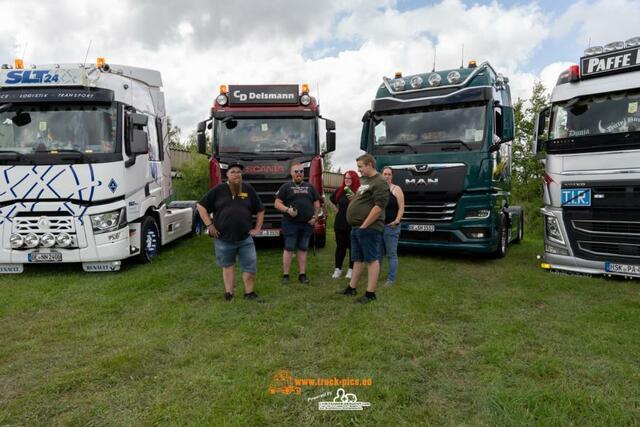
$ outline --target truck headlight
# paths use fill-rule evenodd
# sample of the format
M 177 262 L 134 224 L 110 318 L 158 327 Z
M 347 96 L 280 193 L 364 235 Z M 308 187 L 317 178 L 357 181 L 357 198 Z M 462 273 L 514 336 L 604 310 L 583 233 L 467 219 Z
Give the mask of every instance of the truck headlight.
M 72 244 L 72 240 L 71 236 L 67 233 L 65 232 L 61 232 L 56 238 L 56 242 L 59 247 L 64 248 L 68 247 Z
M 10 246 L 12 249 L 16 249 L 20 248 L 24 244 L 24 240 L 22 236 L 18 234 L 12 234 L 10 237 Z
M 32 233 L 28 233 L 24 238 L 24 243 L 27 248 L 33 248 L 37 247 L 40 241 L 39 237 L 36 234 Z
M 122 227 L 126 222 L 126 216 L 124 208 L 122 208 L 117 210 L 109 212 L 93 215 L 90 216 L 94 234 L 99 234 L 116 230 Z
M 568 250 L 564 248 L 557 247 L 553 245 L 547 243 L 544 247 L 546 252 L 551 254 L 568 256 L 569 254 Z
M 300 101 L 302 105 L 306 106 L 310 104 L 311 102 L 311 98 L 308 94 L 304 94 L 300 97 Z
M 54 246 L 56 242 L 55 236 L 50 233 L 46 233 L 40 237 L 40 243 L 42 247 L 49 248 Z
M 465 213 L 465 219 L 484 219 L 489 217 L 491 213 L 491 209 L 468 209 Z
M 557 218 L 554 216 L 549 215 L 545 215 L 545 227 L 547 238 L 560 244 L 565 245 L 565 243 Z
M 227 96 L 223 94 L 221 94 L 217 96 L 216 101 L 219 105 L 223 106 L 227 104 L 228 100 Z

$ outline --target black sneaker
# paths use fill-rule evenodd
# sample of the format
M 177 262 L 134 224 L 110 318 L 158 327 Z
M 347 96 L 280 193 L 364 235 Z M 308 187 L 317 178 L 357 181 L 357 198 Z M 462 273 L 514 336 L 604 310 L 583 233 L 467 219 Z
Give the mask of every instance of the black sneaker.
M 282 284 L 289 284 L 290 280 L 289 275 L 283 275 L 282 279 L 281 280 Z
M 306 274 L 300 274 L 298 278 L 299 282 L 302 284 L 309 284 L 310 282 L 308 278 L 307 279 Z
M 376 296 L 374 295 L 366 295 L 366 294 L 362 296 L 355 301 L 356 304 L 366 304 L 376 300 Z
M 253 292 L 252 292 L 248 294 L 244 294 L 244 298 L 247 300 L 256 301 L 254 302 L 261 303 L 265 303 L 265 300 L 259 297 L 257 293 Z
M 338 292 L 338 294 L 340 294 L 350 296 L 355 296 L 357 293 L 357 289 L 349 286 L 348 286 L 343 290 Z
M 227 301 L 232 301 L 232 300 L 234 297 L 233 293 L 227 292 L 225 292 L 224 296 L 224 300 Z

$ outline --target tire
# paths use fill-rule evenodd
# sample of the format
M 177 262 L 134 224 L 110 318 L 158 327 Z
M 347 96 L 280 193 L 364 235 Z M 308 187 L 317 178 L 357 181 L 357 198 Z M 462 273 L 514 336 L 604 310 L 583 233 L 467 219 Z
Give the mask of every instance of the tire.
M 141 225 L 140 253 L 136 258 L 139 263 L 149 263 L 157 256 L 160 246 L 160 234 L 157 222 L 152 216 L 144 216 Z
M 499 259 L 500 258 L 504 258 L 506 255 L 508 245 L 509 233 L 506 216 L 503 216 L 498 231 L 498 245 L 496 249 L 492 254 L 493 258 Z
M 320 235 L 315 235 L 314 233 L 315 244 L 316 248 L 324 248 L 326 244 L 326 234 Z
M 524 239 L 524 217 L 523 212 L 520 212 L 519 218 L 517 235 L 513 242 L 513 243 L 517 244 L 521 243 Z

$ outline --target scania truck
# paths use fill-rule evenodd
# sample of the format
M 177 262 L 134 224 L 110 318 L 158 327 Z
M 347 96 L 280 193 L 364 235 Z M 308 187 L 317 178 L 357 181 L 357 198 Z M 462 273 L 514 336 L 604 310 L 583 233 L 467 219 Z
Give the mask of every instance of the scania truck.
M 144 262 L 152 261 L 161 246 L 200 227 L 195 214 L 195 202 L 169 203 L 172 193 L 165 107 L 161 76 L 157 71 L 127 66 L 108 64 L 102 57 L 94 64 L 54 64 L 24 68 L 22 61 L 17 60 L 14 65 L 4 64 L 0 73 L 0 273 L 22 273 L 25 264 L 82 263 L 83 269 L 90 272 L 119 270 L 123 259 L 135 257 Z
M 544 251 L 542 267 L 546 269 L 590 274 L 640 277 L 640 37 L 588 48 L 580 60 L 580 65 L 573 65 L 560 75 L 552 92 L 550 106 L 539 114 L 533 146 L 545 163 L 545 173 L 543 177 Z
M 262 229 L 258 237 L 276 237 L 281 235 L 281 213 L 274 208 L 275 193 L 282 184 L 290 179 L 290 165 L 300 163 L 304 168 L 306 180 L 323 196 L 323 154 L 335 151 L 335 122 L 321 116 L 317 99 L 309 94 L 309 85 L 288 84 L 284 85 L 221 85 L 208 119 L 198 124 L 197 132 L 198 150 L 203 154 L 207 152 L 207 130 L 211 129 L 212 151 L 210 162 L 210 187 L 214 186 L 226 180 L 226 169 L 231 162 L 239 162 L 244 165 L 243 180 L 255 188 L 265 207 L 265 216 Z M 322 215 L 314 228 L 314 245 L 323 248 L 326 241 L 326 215 Z M 325 139 L 323 148 L 320 138 L 320 119 L 325 121 Z
M 514 133 L 514 116 L 508 79 L 495 71 L 487 61 L 478 66 L 473 60 L 467 68 L 451 69 L 404 76 L 397 72 L 394 78 L 384 77 L 369 111 L 364 114 L 361 138 L 361 149 L 375 156 L 379 170 L 386 166 L 392 167 L 394 183 L 401 187 L 405 195 L 405 212 L 401 225 L 399 246 L 491 254 L 503 258 L 511 241 L 518 242 L 523 238 L 523 209 L 510 203 L 511 173 L 511 143 Z

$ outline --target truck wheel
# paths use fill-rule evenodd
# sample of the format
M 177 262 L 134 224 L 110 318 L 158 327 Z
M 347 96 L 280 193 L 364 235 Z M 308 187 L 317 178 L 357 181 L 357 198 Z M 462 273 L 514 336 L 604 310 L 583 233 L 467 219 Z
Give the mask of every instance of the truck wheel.
M 507 220 L 504 216 L 500 224 L 498 231 L 498 246 L 492 254 L 494 258 L 501 258 L 505 257 L 507 250 L 509 234 L 508 229 Z
M 314 235 L 315 243 L 316 248 L 324 248 L 326 244 L 326 234 L 322 234 L 324 235 Z
M 522 212 L 519 217 L 517 235 L 513 242 L 516 244 L 518 244 L 522 242 L 524 238 L 524 217 Z
M 141 228 L 141 244 L 140 253 L 137 257 L 138 262 L 143 263 L 149 263 L 157 256 L 160 244 L 160 235 L 158 226 L 156 220 L 150 216 L 145 216 L 142 221 Z

